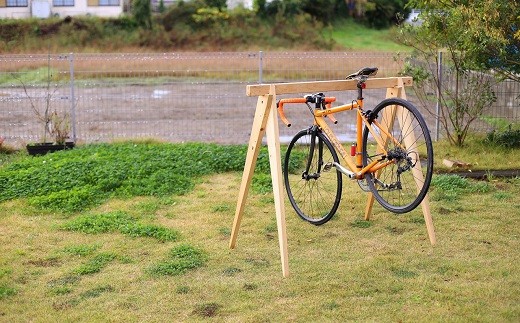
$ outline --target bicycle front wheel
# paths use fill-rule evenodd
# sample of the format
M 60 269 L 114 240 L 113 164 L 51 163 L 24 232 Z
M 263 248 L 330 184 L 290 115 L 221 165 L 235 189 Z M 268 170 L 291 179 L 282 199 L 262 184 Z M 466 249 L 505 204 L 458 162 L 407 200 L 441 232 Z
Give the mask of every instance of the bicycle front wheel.
M 342 185 L 341 173 L 334 166 L 333 162 L 340 163 L 337 154 L 330 142 L 322 132 L 317 129 L 312 128 L 298 132 L 289 145 L 286 153 L 283 167 L 285 187 L 290 201 L 297 214 L 303 219 L 315 225 L 321 225 L 330 220 L 337 210 L 341 199 Z
M 362 153 L 364 166 L 385 156 L 385 161 L 393 161 L 389 165 L 375 172 L 366 174 L 367 185 L 377 201 L 386 209 L 395 213 L 405 213 L 414 209 L 421 203 L 428 191 L 433 171 L 433 149 L 429 131 L 423 118 L 415 107 L 408 101 L 397 98 L 382 100 L 368 116 L 372 131 L 365 125 L 363 136 L 363 146 Z

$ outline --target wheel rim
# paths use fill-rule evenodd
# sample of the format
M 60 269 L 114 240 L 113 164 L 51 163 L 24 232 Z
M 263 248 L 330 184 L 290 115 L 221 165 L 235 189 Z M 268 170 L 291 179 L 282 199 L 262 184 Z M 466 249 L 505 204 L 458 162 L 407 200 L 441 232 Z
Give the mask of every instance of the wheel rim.
M 365 144 L 363 158 L 365 166 L 383 154 L 377 149 L 376 138 L 387 143 L 388 158 L 395 163 L 378 171 L 375 176 L 368 174 L 367 179 L 369 187 L 381 205 L 393 212 L 400 213 L 408 212 L 415 208 L 423 199 L 428 189 L 431 178 L 433 163 L 433 153 L 430 136 L 424 121 L 414 107 L 409 107 L 401 100 L 395 100 L 376 108 L 373 116 L 381 126 L 381 128 L 388 128 L 390 134 L 398 141 L 387 140 L 386 134 L 378 128 L 375 122 L 372 123 L 373 133 L 365 129 L 364 138 Z
M 300 136 L 297 136 L 289 146 L 284 166 L 285 174 L 285 182 L 290 202 L 299 216 L 308 221 L 317 224 L 321 224 L 329 220 L 337 209 L 341 195 L 341 176 L 337 170 L 332 165 L 337 159 L 337 155 L 331 151 L 327 143 L 322 139 L 317 136 L 315 141 L 313 157 L 308 173 L 305 172 L 307 162 L 311 143 L 311 134 L 306 133 Z M 322 162 L 318 164 L 320 154 Z M 321 155 L 320 152 L 320 140 L 321 142 Z

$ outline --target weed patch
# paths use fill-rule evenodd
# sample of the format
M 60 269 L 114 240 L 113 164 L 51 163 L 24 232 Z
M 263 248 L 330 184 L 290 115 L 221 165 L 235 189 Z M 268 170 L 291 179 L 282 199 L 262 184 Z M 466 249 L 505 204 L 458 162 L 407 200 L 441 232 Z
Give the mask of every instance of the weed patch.
M 353 226 L 351 227 L 360 228 L 368 228 L 372 226 L 372 223 L 373 222 L 364 220 L 357 219 L 349 225 Z
M 114 290 L 113 286 L 107 285 L 102 285 L 104 286 L 99 286 L 92 289 L 85 291 L 78 296 L 82 299 L 94 298 L 98 297 L 102 294 L 108 292 L 113 292 Z
M 4 284 L 1 284 L 0 287 L 0 300 L 12 296 L 16 294 L 16 289 Z
M 222 145 L 197 143 L 173 144 L 147 142 L 141 143 L 125 142 L 125 143 L 87 145 L 49 155 L 20 159 L 13 159 L 0 168 L 0 202 L 17 198 L 28 198 L 29 205 L 46 210 L 57 212 L 77 212 L 91 208 L 112 197 L 154 196 L 163 197 L 185 194 L 194 188 L 195 179 L 208 174 L 242 170 L 247 149 L 244 145 Z M 269 173 L 267 149 L 263 148 L 259 156 L 256 172 Z M 158 209 L 156 204 L 141 206 L 146 209 Z M 262 183 L 267 181 L 263 178 Z
M 149 273 L 155 276 L 169 275 L 170 276 L 183 274 L 190 270 L 200 267 L 207 261 L 207 256 L 203 250 L 194 247 L 186 244 L 184 244 L 174 248 L 170 251 L 168 259 L 151 266 L 148 270 Z
M 90 234 L 94 234 L 114 232 L 119 232 L 125 235 L 133 237 L 149 237 L 154 238 L 161 242 L 172 241 L 176 241 L 179 236 L 178 232 L 175 230 L 159 226 L 148 224 L 144 224 L 139 222 L 133 217 L 122 211 L 111 212 L 98 214 L 90 214 L 79 216 L 62 225 L 61 228 L 65 230 L 74 231 Z
M 116 258 L 116 255 L 112 253 L 100 253 L 90 260 L 74 270 L 74 274 L 81 275 L 88 275 L 100 272 L 103 268 L 107 266 L 110 262 Z
M 48 282 L 48 287 L 53 288 L 59 288 L 76 284 L 80 279 L 80 276 L 76 274 L 70 274 L 60 278 L 54 279 Z
M 82 257 L 90 255 L 100 248 L 100 246 L 96 244 L 97 245 L 90 245 L 83 244 L 79 245 L 73 245 L 65 247 L 63 250 L 64 253 L 75 256 L 80 256 Z
M 251 185 L 253 192 L 257 193 L 258 194 L 264 194 L 272 192 L 272 179 L 270 174 L 262 173 L 257 173 L 259 174 L 254 174 Z
M 454 175 L 439 175 L 433 177 L 431 183 L 433 190 L 432 200 L 437 201 L 453 202 L 458 200 L 463 194 L 472 193 L 485 193 L 489 192 L 493 189 L 488 182 L 476 182 Z
M 179 294 L 188 294 L 190 292 L 190 288 L 188 286 L 184 286 L 185 285 L 181 286 L 178 286 L 176 289 L 176 293 Z
M 223 275 L 226 276 L 231 277 L 229 276 L 234 276 L 243 271 L 239 268 L 234 267 L 230 267 L 223 270 Z

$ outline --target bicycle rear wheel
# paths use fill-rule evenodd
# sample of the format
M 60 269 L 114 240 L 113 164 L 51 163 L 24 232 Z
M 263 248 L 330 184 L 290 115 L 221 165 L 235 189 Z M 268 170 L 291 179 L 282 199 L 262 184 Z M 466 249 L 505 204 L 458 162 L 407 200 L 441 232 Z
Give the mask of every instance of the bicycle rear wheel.
M 340 163 L 337 154 L 330 142 L 323 133 L 313 127 L 296 134 L 289 145 L 286 153 L 283 167 L 285 187 L 290 201 L 297 214 L 303 219 L 315 225 L 321 225 L 330 220 L 337 210 L 341 199 L 342 185 L 341 173 L 333 166 L 334 162 Z
M 381 101 L 368 116 L 373 132 L 365 126 L 363 137 L 363 147 L 362 152 L 364 167 L 374 160 L 380 159 L 385 153 L 377 143 L 377 139 L 384 144 L 387 153 L 385 159 L 395 162 L 381 169 L 375 173 L 367 173 L 366 178 L 368 186 L 375 198 L 383 207 L 392 212 L 399 213 L 405 213 L 414 209 L 421 203 L 428 191 L 433 171 L 433 149 L 429 131 L 423 118 L 415 107 L 408 101 L 397 98 L 392 98 Z M 386 134 L 382 129 L 388 129 Z M 391 139 L 387 134 L 391 134 Z

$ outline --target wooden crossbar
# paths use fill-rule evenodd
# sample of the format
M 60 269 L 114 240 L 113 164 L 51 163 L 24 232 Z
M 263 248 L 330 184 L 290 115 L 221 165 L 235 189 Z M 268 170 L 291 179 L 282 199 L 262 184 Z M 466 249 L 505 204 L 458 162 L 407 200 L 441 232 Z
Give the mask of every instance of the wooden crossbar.
M 331 91 L 357 90 L 357 80 L 334 80 L 332 81 L 297 82 L 289 83 L 266 84 L 254 85 L 247 85 L 246 90 L 246 96 L 259 96 L 269 94 L 270 88 L 274 84 L 274 90 L 277 95 L 282 94 L 300 93 L 304 92 Z M 413 81 L 412 77 L 404 77 L 400 78 L 394 77 L 392 78 L 371 78 L 366 81 L 366 89 L 389 88 L 394 88 L 400 86 L 399 79 L 401 79 L 403 86 L 413 86 Z

